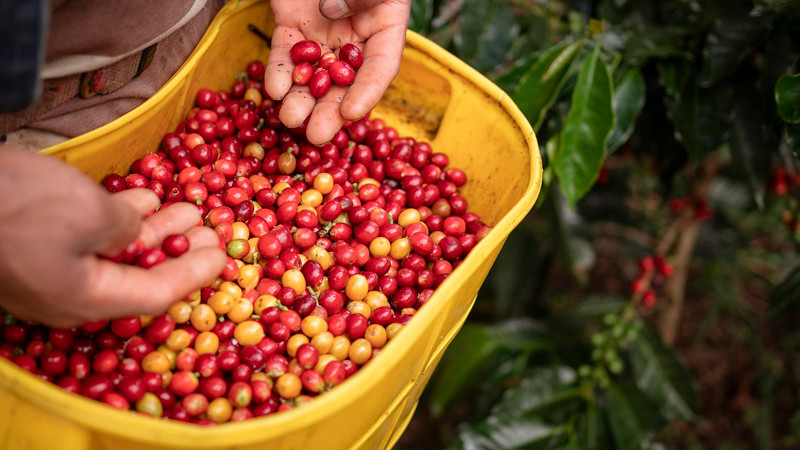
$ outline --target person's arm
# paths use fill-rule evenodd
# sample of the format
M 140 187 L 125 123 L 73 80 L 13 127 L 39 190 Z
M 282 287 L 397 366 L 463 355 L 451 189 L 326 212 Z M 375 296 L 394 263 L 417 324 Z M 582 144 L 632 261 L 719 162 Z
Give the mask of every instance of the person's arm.
M 219 240 L 212 229 L 197 226 L 200 221 L 199 211 L 191 203 L 175 204 L 144 219 L 141 218 L 160 204 L 156 195 L 148 189 L 138 189 L 112 194 L 74 168 L 52 157 L 5 145 L 0 145 L 0 283 L 0 308 L 20 318 L 60 327 L 75 326 L 87 321 L 136 314 L 157 314 L 166 310 L 170 304 L 208 283 L 221 272 L 225 263 L 225 255 L 218 247 Z M 158 246 L 165 236 L 175 233 L 186 233 L 192 245 L 188 253 L 149 269 L 115 263 L 101 257 L 115 255 L 136 239 L 141 239 L 146 247 Z
M 328 142 L 347 120 L 358 120 L 374 108 L 398 72 L 408 24 L 411 0 L 272 0 L 271 4 L 276 23 L 265 79 L 265 89 L 274 100 L 284 99 L 280 114 L 281 121 L 288 127 L 299 127 L 310 114 L 307 132 L 308 141 L 317 144 Z M 294 66 L 288 52 L 296 42 L 306 39 L 317 41 L 323 45 L 323 52 L 333 50 L 346 43 L 353 43 L 362 49 L 364 60 L 362 67 L 357 71 L 354 84 L 346 88 L 333 85 L 328 93 L 319 100 L 310 95 L 308 86 L 293 86 L 291 75 Z

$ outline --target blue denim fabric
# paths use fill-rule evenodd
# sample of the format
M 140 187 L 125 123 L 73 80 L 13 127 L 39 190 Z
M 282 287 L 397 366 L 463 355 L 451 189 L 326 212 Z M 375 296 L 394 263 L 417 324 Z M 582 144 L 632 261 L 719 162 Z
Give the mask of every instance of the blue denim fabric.
M 0 0 L 0 113 L 13 112 L 24 108 L 34 102 L 41 94 L 41 84 L 39 76 L 43 64 L 49 8 L 47 0 Z

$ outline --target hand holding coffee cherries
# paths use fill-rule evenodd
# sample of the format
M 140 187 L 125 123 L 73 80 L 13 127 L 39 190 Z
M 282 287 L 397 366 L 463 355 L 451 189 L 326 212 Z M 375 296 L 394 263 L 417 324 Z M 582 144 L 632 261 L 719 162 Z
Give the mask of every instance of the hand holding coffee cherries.
M 358 120 L 374 108 L 398 72 L 409 18 L 411 0 L 272 0 L 271 4 L 277 26 L 274 33 L 265 78 L 265 90 L 275 100 L 284 99 L 279 118 L 288 128 L 300 127 L 307 120 L 307 139 L 314 144 L 328 143 L 347 120 Z M 351 66 L 357 73 L 350 73 L 347 68 L 328 67 L 332 79 L 319 81 L 325 86 L 320 89 L 311 72 L 325 68 L 335 56 L 337 60 L 346 61 L 354 48 L 363 52 L 363 64 L 360 68 Z M 297 44 L 303 41 L 311 41 L 320 44 L 320 56 L 300 73 L 305 85 L 296 82 L 296 65 L 310 61 L 297 60 Z M 342 75 L 342 83 L 337 82 L 336 77 Z
M 0 274 L 0 308 L 18 317 L 60 327 L 74 326 L 90 320 L 143 313 L 160 314 L 173 302 L 217 276 L 223 269 L 227 257 L 218 247 L 218 238 L 210 228 L 198 227 L 201 215 L 192 204 L 174 204 L 143 219 L 161 203 L 150 189 L 133 189 L 113 195 L 74 168 L 54 158 L 4 145 L 0 150 L 0 166 L 4 175 L 0 178 L 0 196 L 4 199 L 0 212 Z M 166 237 L 176 233 L 185 234 L 190 240 L 190 250 L 179 257 L 169 259 L 149 269 L 114 262 L 100 256 L 112 257 L 120 253 L 132 242 L 140 242 L 143 248 L 160 246 Z

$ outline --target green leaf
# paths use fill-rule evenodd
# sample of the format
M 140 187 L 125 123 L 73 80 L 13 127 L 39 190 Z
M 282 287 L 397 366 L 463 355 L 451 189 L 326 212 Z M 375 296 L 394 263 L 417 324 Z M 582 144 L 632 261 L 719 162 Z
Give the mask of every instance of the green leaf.
M 493 325 L 490 329 L 490 337 L 499 342 L 502 348 L 516 351 L 520 351 L 530 353 L 540 350 L 550 348 L 550 343 L 547 337 L 547 328 L 541 323 L 528 318 L 513 318 Z
M 614 88 L 614 91 L 612 103 L 616 120 L 615 127 L 608 141 L 607 148 L 607 153 L 610 154 L 618 148 L 628 140 L 633 132 L 636 121 L 645 103 L 645 96 L 646 90 L 645 81 L 639 69 L 632 69 L 625 76 Z
M 768 313 L 769 317 L 775 317 L 797 307 L 800 303 L 800 267 L 796 267 L 776 286 L 771 291 L 768 299 L 769 303 Z
M 543 52 L 531 52 L 523 55 L 515 61 L 513 65 L 509 68 L 495 77 L 493 80 L 499 87 L 509 94 L 513 94 L 516 90 L 522 78 L 532 65 L 538 61 L 542 56 Z
M 449 448 L 454 449 L 485 450 L 502 450 L 519 448 L 532 449 L 542 449 L 549 448 L 548 443 L 558 437 L 563 432 L 562 428 L 551 425 L 538 420 L 513 416 L 508 417 L 504 416 L 491 416 L 484 422 L 476 426 L 466 428 L 460 433 L 458 442 Z
M 509 48 L 519 32 L 519 27 L 515 15 L 508 5 L 498 0 L 465 0 L 461 10 L 456 19 L 458 27 L 453 39 L 456 55 L 479 71 L 484 72 L 492 71 L 504 60 Z
M 579 429 L 579 436 L 581 447 L 590 450 L 598 448 L 599 434 L 599 430 L 603 427 L 602 422 L 602 412 L 599 411 L 594 402 L 589 402 L 587 409 L 586 414 L 582 419 Z
M 564 124 L 562 145 L 554 163 L 556 173 L 559 178 L 561 188 L 570 204 L 574 205 L 589 190 L 596 180 L 604 160 L 607 140 L 614 126 L 615 119 L 612 104 L 612 89 L 609 72 L 604 62 L 600 57 L 600 46 L 596 46 L 592 56 L 585 60 L 579 73 L 577 83 L 572 96 L 572 103 Z
M 606 417 L 604 409 L 598 408 L 596 401 L 590 401 L 587 406 L 586 413 L 582 415 L 578 427 L 578 440 L 579 438 L 578 448 L 585 450 L 600 450 L 613 448 L 613 444 L 606 422 Z
M 788 147 L 792 151 L 796 158 L 800 158 L 800 126 L 796 125 L 787 124 L 785 128 L 786 128 L 786 142 Z
M 728 140 L 731 153 L 732 167 L 744 182 L 757 206 L 763 211 L 765 191 L 774 154 L 777 153 L 777 139 L 768 131 L 770 127 L 765 124 L 765 110 L 761 97 L 754 90 L 745 88 L 746 81 L 737 84 L 737 98 L 734 121 L 731 130 L 731 136 Z
M 550 193 L 545 201 L 545 206 L 549 207 L 552 219 L 551 220 L 555 238 L 557 239 L 558 249 L 563 259 L 567 264 L 572 274 L 580 285 L 585 285 L 588 281 L 589 273 L 595 262 L 596 254 L 592 244 L 590 230 L 583 218 L 575 208 L 570 208 L 562 192 L 558 187 L 559 183 L 555 182 Z
M 778 80 L 775 87 L 775 97 L 778 113 L 783 120 L 789 123 L 796 124 L 800 123 L 800 74 L 784 74 Z
M 438 416 L 449 408 L 454 402 L 458 398 L 471 387 L 476 377 L 486 366 L 490 361 L 496 359 L 501 346 L 500 342 L 493 338 L 493 334 L 490 326 L 466 323 L 453 341 L 443 359 L 429 388 L 431 409 L 434 416 Z
M 693 83 L 687 83 L 679 98 L 670 102 L 668 110 L 669 116 L 674 126 L 676 138 L 685 146 L 691 158 L 697 161 L 701 161 L 718 148 L 721 144 L 727 140 L 734 117 L 734 106 L 735 98 L 733 90 L 730 85 L 721 85 L 706 89 L 700 89 Z
M 534 12 L 534 11 L 521 12 L 517 10 L 518 14 L 517 18 L 521 28 L 518 36 L 510 49 L 510 55 L 513 61 L 519 60 L 525 56 L 531 54 L 534 50 L 538 51 L 552 45 L 553 30 L 550 21 L 550 17 L 543 11 Z
M 668 95 L 679 102 L 682 91 L 684 92 L 686 85 L 691 79 L 691 68 L 689 62 L 685 60 L 672 59 L 672 60 L 659 61 L 657 65 L 659 82 L 666 91 Z
M 623 390 L 616 384 L 612 384 L 606 392 L 606 399 L 607 405 L 606 409 L 609 428 L 616 444 L 616 449 L 623 450 L 638 450 L 642 448 L 642 444 L 646 439 L 646 433 L 640 421 L 639 412 L 633 406 Z
M 506 390 L 502 398 L 492 410 L 492 414 L 527 414 L 582 395 L 582 390 L 571 388 L 576 379 L 576 374 L 572 368 L 565 366 L 554 367 L 536 368 L 520 380 L 519 384 Z
M 652 327 L 647 326 L 641 331 L 638 338 L 634 342 L 631 352 L 631 363 L 637 386 L 659 409 L 664 417 L 670 420 L 681 419 L 688 421 L 696 419 L 699 409 L 697 395 L 692 377 L 678 359 L 674 351 L 666 346 Z
M 780 15 L 791 14 L 794 13 L 795 15 L 800 7 L 800 1 L 796 0 L 758 0 L 755 6 L 750 14 L 753 16 L 761 16 L 769 14 Z
M 521 319 L 507 321 L 493 326 L 469 323 L 465 324 L 447 350 L 428 388 L 432 413 L 436 416 L 441 414 L 480 382 L 482 373 L 521 352 L 532 353 L 538 350 L 547 348 L 550 344 L 542 335 L 541 327 L 529 320 Z
M 570 65 L 575 55 L 582 44 L 582 41 L 577 41 L 570 44 L 560 44 L 545 50 L 529 69 L 522 76 L 512 96 L 515 102 L 528 119 L 535 131 L 539 129 L 547 111 L 556 99 L 565 79 Z
M 519 228 L 510 234 L 491 270 L 487 281 L 492 288 L 494 313 L 499 316 L 508 316 L 525 312 L 523 307 L 530 305 L 531 301 L 537 290 L 538 277 L 531 275 L 540 271 L 542 262 L 539 257 L 531 260 L 532 253 L 538 252 L 538 243 L 534 234 L 523 228 Z
M 488 19 L 485 27 L 481 36 L 481 47 L 476 62 L 476 67 L 483 71 L 488 72 L 496 70 L 499 65 L 504 62 L 509 54 L 509 50 L 519 33 L 520 28 L 517 22 L 517 17 L 509 6 L 504 1 L 497 4 L 493 13 Z
M 474 381 L 475 389 L 469 391 L 470 399 L 470 417 L 483 419 L 489 416 L 497 401 L 501 398 L 504 391 L 508 384 L 519 379 L 523 376 L 530 361 L 530 355 L 524 353 L 520 353 L 499 363 L 501 364 L 491 366 L 481 374 L 479 378 Z
M 572 307 L 570 313 L 575 316 L 580 317 L 598 317 L 608 313 L 619 313 L 628 305 L 629 301 L 618 295 L 594 295 L 585 298 Z
M 484 1 L 486 0 L 465 0 L 460 12 L 456 17 L 457 28 L 453 37 L 454 50 L 457 56 L 468 63 L 475 59 L 479 51 L 481 36 L 482 32 L 491 9 L 496 0 Z
M 433 16 L 434 2 L 433 0 L 412 0 L 409 22 L 409 29 L 417 32 L 421 34 L 426 34 L 429 30 Z
M 702 59 L 703 63 L 701 71 L 698 77 L 699 86 L 707 87 L 719 82 L 722 78 L 734 72 L 744 58 L 751 52 L 765 31 L 760 19 L 748 16 L 746 11 L 738 11 L 739 13 L 728 11 L 725 15 L 714 20 L 705 41 L 702 51 Z M 733 8 L 737 10 L 742 8 Z
M 666 28 L 657 26 L 648 26 L 633 30 L 628 38 L 625 53 L 626 58 L 631 65 L 641 65 L 650 59 L 666 59 L 674 57 L 683 58 L 690 58 L 691 56 L 682 45 L 681 40 L 670 30 Z

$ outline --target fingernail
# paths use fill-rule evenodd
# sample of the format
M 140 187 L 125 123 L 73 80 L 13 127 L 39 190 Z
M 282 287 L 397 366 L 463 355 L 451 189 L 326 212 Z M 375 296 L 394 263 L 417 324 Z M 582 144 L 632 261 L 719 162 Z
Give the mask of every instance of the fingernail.
M 350 12 L 348 7 L 344 0 L 323 0 L 320 6 L 320 11 L 324 17 L 330 20 L 336 20 L 347 16 Z

